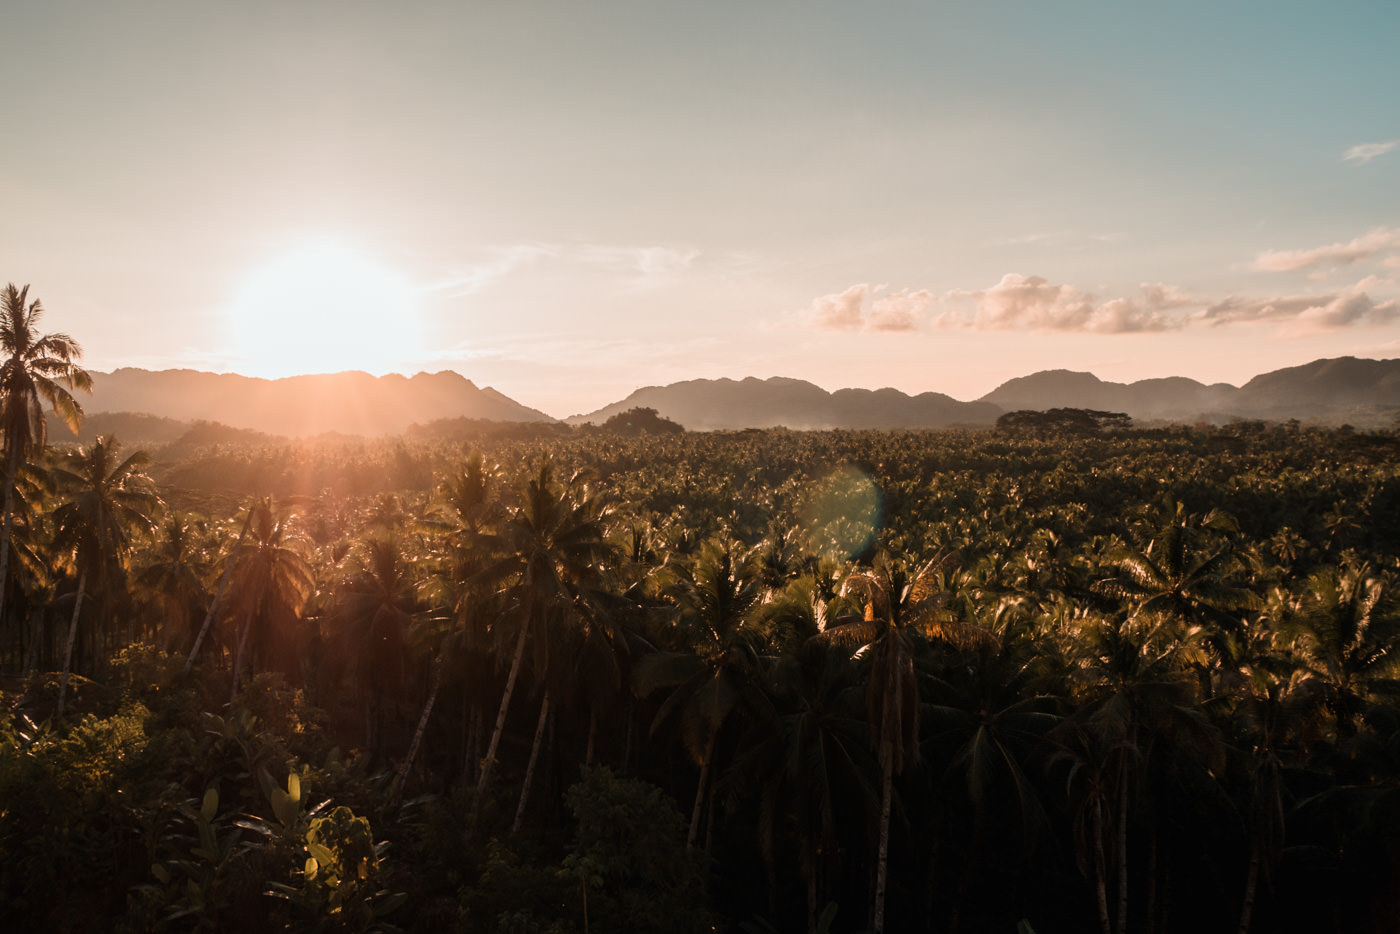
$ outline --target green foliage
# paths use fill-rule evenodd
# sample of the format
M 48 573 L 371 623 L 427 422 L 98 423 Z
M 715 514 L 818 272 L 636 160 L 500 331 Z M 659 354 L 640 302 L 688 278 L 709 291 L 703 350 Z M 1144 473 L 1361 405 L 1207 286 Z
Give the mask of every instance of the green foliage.
M 397 930 L 385 920 L 405 899 L 404 893 L 392 894 L 378 887 L 383 844 L 374 843 L 368 820 L 357 816 L 348 807 L 340 806 L 323 815 L 312 818 L 306 828 L 304 845 L 306 857 L 297 884 L 272 883 L 272 892 L 285 898 L 291 907 L 291 930 L 364 932 Z M 290 780 L 287 795 L 281 799 L 284 813 L 291 817 L 298 803 L 292 796 L 299 793 L 298 786 Z
M 574 849 L 564 860 L 559 874 L 577 886 L 592 925 L 599 931 L 628 930 L 639 932 L 698 932 L 711 930 L 712 921 L 705 893 L 703 863 L 684 846 L 685 826 L 679 811 L 659 788 L 637 780 L 620 777 L 606 767 L 584 768 L 581 780 L 567 791 L 564 798 L 577 824 Z
M 85 604 L 76 655 L 85 661 L 67 720 L 50 726 L 76 578 L 54 525 L 52 492 L 36 479 L 16 520 L 11 622 L 0 663 L 25 672 L 0 698 L 0 892 L 7 925 L 26 930 L 342 930 L 579 931 L 731 928 L 741 918 L 756 930 L 856 930 L 865 924 L 886 828 L 890 927 L 911 930 L 1049 930 L 1126 929 L 1235 930 L 1251 883 L 1255 931 L 1367 929 L 1400 865 L 1389 831 L 1400 772 L 1395 582 L 1400 569 L 1400 467 L 1392 437 L 1245 424 L 1059 436 L 1002 432 L 770 432 L 625 436 L 601 431 L 484 436 L 479 457 L 440 443 L 198 444 L 158 452 L 150 467 L 168 500 L 210 510 L 171 517 L 162 539 L 131 553 L 131 588 Z M 160 646 L 178 644 L 206 613 L 249 501 L 225 491 L 264 483 L 296 492 L 239 552 L 239 572 L 191 676 Z M 508 826 L 537 735 L 540 766 L 520 831 L 485 844 L 464 833 L 478 807 L 483 833 Z M 254 571 L 253 550 L 291 547 L 297 566 L 283 587 Z M 253 673 L 227 703 L 243 629 Z M 413 797 L 400 805 L 390 780 L 401 768 Z M 549 691 L 550 718 L 536 734 L 540 698 Z M 901 631 L 902 644 L 879 643 L 881 626 Z M 885 764 L 871 736 L 891 739 Z

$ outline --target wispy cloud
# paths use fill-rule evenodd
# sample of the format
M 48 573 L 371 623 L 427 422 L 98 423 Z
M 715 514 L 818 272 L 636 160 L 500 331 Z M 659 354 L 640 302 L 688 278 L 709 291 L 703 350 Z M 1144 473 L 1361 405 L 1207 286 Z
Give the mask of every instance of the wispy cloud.
M 1270 321 L 1282 324 L 1284 336 L 1304 336 L 1322 331 L 1333 331 L 1351 326 L 1388 324 L 1400 318 L 1400 300 L 1375 301 L 1367 291 L 1381 281 L 1370 276 L 1352 287 L 1328 294 L 1287 296 L 1259 299 L 1229 297 L 1206 308 L 1200 318 L 1205 324 L 1218 325 L 1247 322 Z
M 937 300 L 929 290 L 906 290 L 884 293 L 887 285 L 873 285 L 862 283 L 850 287 L 842 292 L 821 296 L 812 302 L 810 315 L 813 322 L 821 329 L 845 331 L 902 332 L 915 330 L 929 304 Z
M 1337 243 L 1309 249 L 1285 251 L 1266 251 L 1258 255 L 1252 265 L 1256 270 L 1283 272 L 1300 270 L 1324 266 L 1350 265 L 1394 253 L 1400 254 L 1400 229 L 1377 228 L 1346 243 Z
M 451 297 L 461 297 L 479 292 L 492 282 L 535 262 L 558 255 L 557 249 L 541 245 L 517 245 L 493 251 L 487 260 L 469 265 L 463 265 L 453 269 L 445 276 L 425 287 L 425 291 L 443 293 Z
M 444 293 L 451 297 L 461 297 L 479 292 L 494 282 L 531 265 L 544 262 L 596 268 L 621 277 L 626 288 L 642 288 L 660 284 L 691 267 L 700 256 L 700 250 L 688 247 L 585 244 L 532 243 L 497 248 L 488 252 L 485 259 L 456 266 L 445 275 L 425 287 L 425 291 Z
M 1389 140 L 1389 141 L 1366 143 L 1355 145 L 1346 150 L 1341 157 L 1343 161 L 1364 165 L 1373 159 L 1386 154 L 1400 146 L 1400 140 Z
M 697 249 L 687 247 L 587 245 L 563 252 L 564 258 L 585 264 L 608 268 L 630 277 L 630 286 L 635 288 L 657 285 L 691 267 L 701 254 Z

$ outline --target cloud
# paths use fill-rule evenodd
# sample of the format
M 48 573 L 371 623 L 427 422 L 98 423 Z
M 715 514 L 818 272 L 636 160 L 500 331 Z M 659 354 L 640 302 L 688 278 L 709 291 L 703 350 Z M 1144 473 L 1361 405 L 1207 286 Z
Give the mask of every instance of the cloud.
M 813 301 L 811 307 L 811 320 L 820 328 L 827 330 L 881 332 L 908 332 L 916 328 L 928 305 L 938 299 L 928 290 L 903 290 L 880 295 L 888 286 L 861 283 L 850 287 L 842 292 L 821 296 Z
M 1378 302 L 1367 293 L 1367 288 L 1380 283 L 1373 277 L 1369 277 L 1356 285 L 1333 294 L 1250 299 L 1230 297 L 1207 308 L 1200 318 L 1205 322 L 1214 325 L 1267 321 L 1282 322 L 1284 336 L 1302 336 L 1354 326 L 1388 324 L 1400 318 L 1400 300 L 1392 299 Z
M 558 256 L 557 248 L 535 245 L 518 245 L 496 251 L 492 259 L 477 265 L 456 269 L 445 278 L 426 287 L 425 292 L 444 292 L 453 298 L 470 295 L 480 291 L 492 282 L 537 261 Z
M 692 248 L 613 246 L 608 245 L 592 245 L 579 248 L 573 256 L 581 262 L 608 267 L 619 267 L 636 276 L 651 279 L 682 271 L 691 266 L 699 255 L 699 251 Z
M 1350 265 L 1390 253 L 1400 253 L 1400 230 L 1385 228 L 1377 228 L 1347 243 L 1337 243 L 1305 250 L 1283 251 L 1267 251 L 1259 254 L 1252 265 L 1255 270 L 1282 272 L 1296 271 L 1321 266 Z
M 1343 161 L 1351 162 L 1364 165 L 1373 159 L 1390 152 L 1400 145 L 1400 140 L 1389 140 L 1389 141 L 1359 144 L 1346 150 L 1341 157 Z
M 959 293 L 975 300 L 976 312 L 969 325 L 980 330 L 1010 330 L 1077 331 L 1097 333 L 1129 333 L 1166 330 L 1176 323 L 1159 313 L 1164 310 L 1189 303 L 1189 298 L 1173 287 L 1162 285 L 1144 285 L 1141 299 L 1117 298 L 1101 303 L 1091 294 L 1067 285 L 1053 285 L 1042 277 L 1009 273 L 996 285 L 984 290 Z M 940 323 L 946 325 L 969 324 L 966 320 L 944 315 Z

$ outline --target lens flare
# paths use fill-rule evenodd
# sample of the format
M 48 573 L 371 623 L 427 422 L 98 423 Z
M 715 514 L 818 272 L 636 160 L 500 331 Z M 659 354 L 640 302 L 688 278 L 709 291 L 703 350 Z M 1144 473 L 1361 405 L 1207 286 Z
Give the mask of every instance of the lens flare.
M 800 515 L 809 550 L 820 556 L 844 561 L 860 554 L 869 548 L 882 521 L 882 498 L 879 488 L 862 470 L 850 465 L 843 465 L 816 483 L 810 491 Z

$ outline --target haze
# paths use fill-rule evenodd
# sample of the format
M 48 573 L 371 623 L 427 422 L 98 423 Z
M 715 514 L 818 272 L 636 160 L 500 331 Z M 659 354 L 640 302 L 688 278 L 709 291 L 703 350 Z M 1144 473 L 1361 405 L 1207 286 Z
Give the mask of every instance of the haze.
M 967 401 L 1034 369 L 1069 368 L 1120 381 L 1174 375 L 1240 384 L 1254 374 L 1327 356 L 1397 357 L 1400 335 L 1400 121 L 1392 99 L 1400 81 L 1400 6 L 1374 3 L 1177 3 L 1149 9 L 1118 3 L 167 3 L 23 5 L 6 13 L 9 47 L 0 64 L 10 142 L 0 154 L 7 204 L 0 221 L 1 278 L 29 284 L 48 310 L 47 324 L 81 340 L 89 369 L 182 367 L 270 376 L 352 367 L 377 372 L 451 369 L 555 416 L 592 410 L 641 386 L 695 378 L 787 375 L 823 385 L 944 392 Z M 329 255 L 356 288 L 322 288 L 296 257 Z

